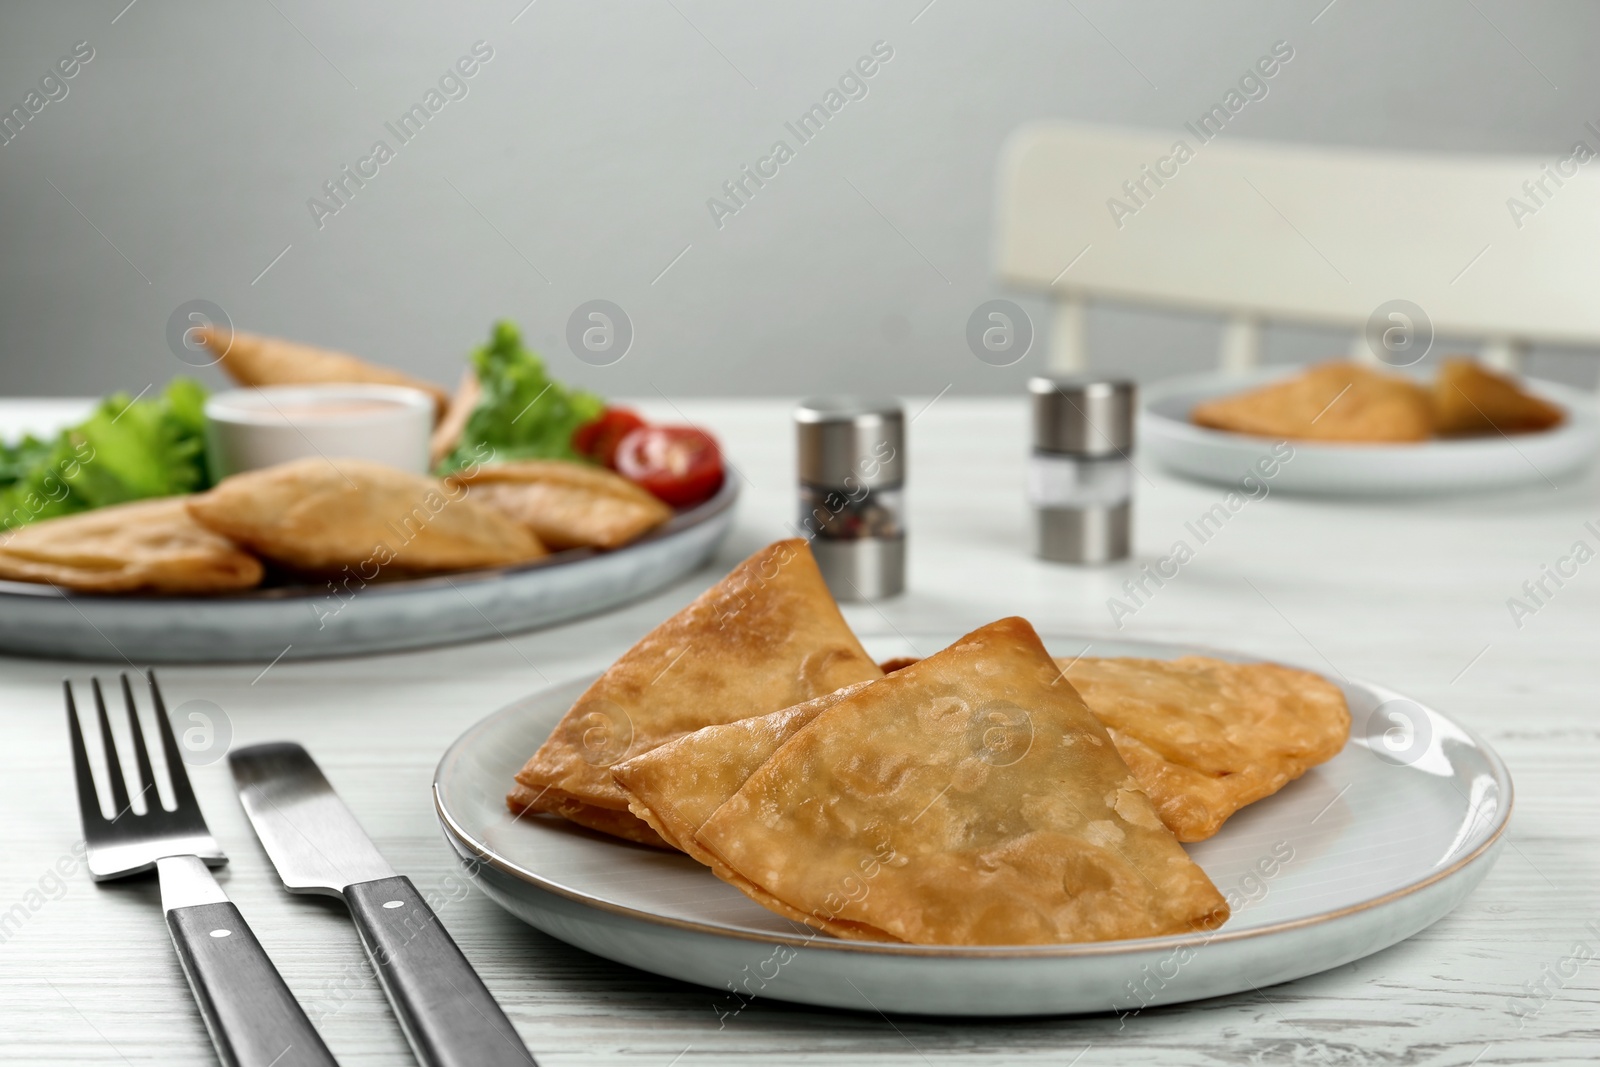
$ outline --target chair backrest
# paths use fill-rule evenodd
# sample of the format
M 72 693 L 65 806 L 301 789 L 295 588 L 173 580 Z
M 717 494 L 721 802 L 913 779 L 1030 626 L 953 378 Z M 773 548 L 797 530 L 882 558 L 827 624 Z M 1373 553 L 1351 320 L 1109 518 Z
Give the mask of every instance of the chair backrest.
M 1426 312 L 1436 332 L 1513 343 L 1537 341 L 1600 346 L 1600 130 L 1593 125 L 1575 134 L 1573 146 L 1547 157 L 1410 154 L 1245 141 L 1188 124 L 1174 135 L 1051 122 L 1027 125 L 1013 134 L 1001 158 L 996 262 L 1002 279 L 1018 286 L 1048 289 L 1061 298 L 1097 297 L 1189 308 L 1256 320 L 1275 319 L 1359 327 L 1390 300 L 1409 300 Z

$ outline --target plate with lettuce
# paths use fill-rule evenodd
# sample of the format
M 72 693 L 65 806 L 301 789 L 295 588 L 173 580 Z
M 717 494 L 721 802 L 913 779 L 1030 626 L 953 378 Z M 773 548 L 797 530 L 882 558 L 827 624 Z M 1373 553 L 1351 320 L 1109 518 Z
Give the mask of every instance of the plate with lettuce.
M 618 549 L 566 548 L 534 561 L 510 566 L 371 582 L 354 594 L 332 582 L 271 573 L 258 589 L 201 596 L 77 592 L 48 583 L 0 580 L 0 653 L 135 662 L 263 661 L 385 652 L 494 637 L 560 623 L 642 598 L 678 580 L 711 558 L 731 524 L 737 491 L 734 479 L 722 479 L 718 456 L 717 484 L 704 486 L 664 524 Z M 26 433 L 0 419 L 0 544 L 14 530 L 115 505 L 202 492 L 213 485 L 207 454 L 204 385 L 182 377 L 136 396 L 118 392 L 93 404 L 87 415 L 52 433 Z M 635 437 L 688 432 L 687 428 L 648 428 L 633 414 L 555 380 L 510 323 L 501 322 L 469 357 L 452 429 L 435 457 L 434 475 L 447 476 L 489 451 L 501 460 L 561 460 L 610 466 L 660 496 L 663 490 L 619 465 L 618 436 L 637 429 Z

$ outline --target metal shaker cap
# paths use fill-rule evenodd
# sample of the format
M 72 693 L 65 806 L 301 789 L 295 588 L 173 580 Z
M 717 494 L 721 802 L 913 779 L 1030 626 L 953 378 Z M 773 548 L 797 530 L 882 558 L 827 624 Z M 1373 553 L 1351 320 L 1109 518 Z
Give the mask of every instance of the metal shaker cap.
M 795 413 L 798 437 L 799 477 L 802 483 L 822 487 L 864 486 L 872 489 L 902 484 L 906 470 L 903 410 L 895 399 L 846 396 L 813 398 L 802 401 Z
M 1136 387 L 1132 381 L 1079 377 L 1033 377 L 1028 384 L 1033 410 L 1033 447 L 1045 451 L 1085 456 L 1106 456 L 1126 453 L 1133 447 Z

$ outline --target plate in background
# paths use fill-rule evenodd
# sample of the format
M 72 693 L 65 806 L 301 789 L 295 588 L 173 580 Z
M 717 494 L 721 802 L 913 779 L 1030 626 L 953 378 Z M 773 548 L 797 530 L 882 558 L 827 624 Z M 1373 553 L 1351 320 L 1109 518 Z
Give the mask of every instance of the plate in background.
M 1489 491 L 1529 485 L 1561 485 L 1564 477 L 1589 465 L 1600 446 L 1600 421 L 1594 393 L 1550 382 L 1522 379 L 1523 388 L 1566 409 L 1567 421 L 1550 431 L 1390 446 L 1292 441 L 1293 455 L 1268 481 L 1272 491 L 1333 496 L 1405 496 Z M 1244 373 L 1215 372 L 1163 381 L 1142 388 L 1139 449 L 1172 471 L 1209 483 L 1237 486 L 1262 456 L 1271 456 L 1274 440 L 1199 427 L 1189 421 L 1189 412 L 1199 402 L 1244 391 L 1299 372 L 1303 367 L 1264 367 Z
M 270 587 L 204 597 L 69 593 L 45 584 L 0 581 L 0 653 L 144 663 L 261 661 L 387 652 L 479 639 L 548 626 L 638 600 L 676 582 L 709 559 L 730 529 L 738 494 L 737 479 L 729 476 L 713 499 L 678 514 L 665 525 L 622 548 L 607 552 L 582 549 L 560 552 L 529 564 L 367 584 L 348 595 L 331 584 Z
M 513 776 L 592 677 L 536 693 L 472 726 L 445 754 L 435 775 L 434 798 L 445 836 L 488 896 L 514 915 L 561 940 L 617 962 L 719 990 L 719 1011 L 732 1016 L 751 995 L 840 1008 L 946 1015 L 1010 1016 L 1136 1010 L 1259 988 L 1336 967 L 1400 942 L 1446 915 L 1483 879 L 1498 854 L 1511 811 L 1512 785 L 1505 766 L 1486 745 L 1451 720 L 1381 687 L 1351 681 L 1342 686 L 1352 710 L 1352 739 L 1339 756 L 1229 820 L 1215 838 L 1185 847 L 1233 905 L 1234 916 L 1217 932 L 1152 939 L 1026 947 L 945 947 L 835 940 L 768 912 L 685 855 L 611 839 L 550 816 L 512 817 L 503 800 Z M 929 654 L 959 634 L 864 641 L 874 658 Z M 1094 654 L 1167 658 L 1212 650 L 1095 638 Z M 1054 655 L 1080 655 L 1089 645 L 1082 638 L 1044 636 Z

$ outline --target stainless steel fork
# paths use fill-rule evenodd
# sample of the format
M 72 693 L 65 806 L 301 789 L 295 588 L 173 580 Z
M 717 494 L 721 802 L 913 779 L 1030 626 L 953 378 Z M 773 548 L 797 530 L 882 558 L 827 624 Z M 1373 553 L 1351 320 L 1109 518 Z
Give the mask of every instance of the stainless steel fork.
M 97 883 L 155 869 L 159 873 L 163 910 L 183 969 L 220 1060 L 228 1067 L 336 1067 L 336 1062 L 235 906 L 207 869 L 224 865 L 227 858 L 208 830 L 192 788 L 153 673 L 147 676 L 175 805 L 170 811 L 162 805 L 127 673 L 120 680 L 145 811 L 135 814 L 118 755 L 98 677 L 91 681 L 114 815 L 106 819 L 98 796 L 70 681 L 64 687 L 78 796 L 91 876 Z

